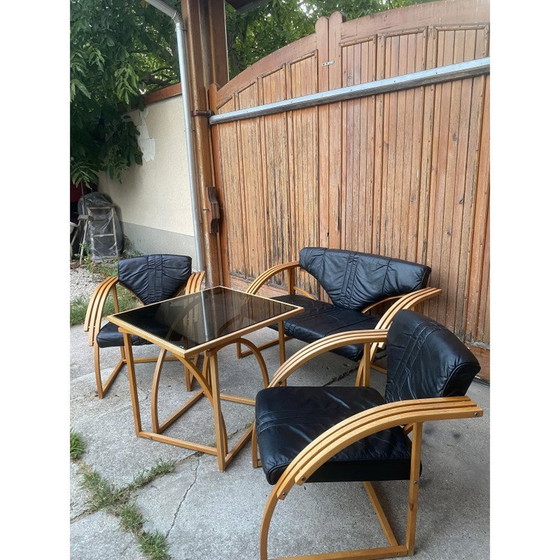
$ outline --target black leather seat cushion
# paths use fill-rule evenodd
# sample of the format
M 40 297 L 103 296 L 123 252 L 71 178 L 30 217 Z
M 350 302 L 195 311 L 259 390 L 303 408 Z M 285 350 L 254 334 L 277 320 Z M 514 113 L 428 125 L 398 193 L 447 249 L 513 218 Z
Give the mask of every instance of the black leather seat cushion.
M 284 329 L 286 335 L 309 343 L 334 333 L 365 329 L 374 329 L 380 317 L 373 315 L 367 315 L 355 310 L 341 308 L 331 304 L 298 295 L 284 295 L 273 298 L 283 302 L 304 307 L 305 311 L 284 321 Z M 359 361 L 363 354 L 363 345 L 357 344 L 342 347 L 332 351 L 353 361 Z M 277 331 L 277 325 L 275 324 L 270 327 Z
M 149 311 L 147 307 L 137 309 L 138 314 L 137 317 L 143 324 L 145 328 L 155 335 L 163 339 L 169 340 L 180 341 L 182 336 L 177 332 L 169 332 L 169 326 L 165 323 L 161 323 L 153 316 L 153 312 Z M 123 346 L 124 340 L 122 333 L 118 331 L 118 326 L 109 322 L 100 329 L 97 338 L 98 345 L 101 347 Z M 138 346 L 152 343 L 133 334 L 131 340 L 133 346 Z
M 123 346 L 124 342 L 123 335 L 118 330 L 118 326 L 112 323 L 106 323 L 100 330 L 97 336 L 97 343 L 100 348 Z M 131 340 L 133 346 L 137 346 L 149 344 L 151 343 L 135 335 L 132 335 Z
M 352 415 L 385 402 L 383 397 L 374 389 L 359 387 L 288 387 L 265 388 L 257 394 L 255 407 L 258 444 L 263 470 L 269 483 L 275 484 L 288 465 L 305 446 L 329 428 Z M 399 480 L 408 479 L 410 475 L 410 441 L 399 426 L 376 434 L 357 442 L 339 453 L 326 463 L 310 478 L 308 482 L 334 481 Z

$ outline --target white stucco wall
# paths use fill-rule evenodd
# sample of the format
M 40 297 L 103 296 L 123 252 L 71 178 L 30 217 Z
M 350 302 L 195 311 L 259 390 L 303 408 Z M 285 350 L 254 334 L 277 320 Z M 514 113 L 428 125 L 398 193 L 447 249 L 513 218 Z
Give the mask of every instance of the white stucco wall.
M 110 180 L 105 176 L 100 177 L 99 190 L 108 196 L 118 208 L 124 232 L 133 248 L 143 253 L 154 252 L 181 252 L 193 255 L 194 233 L 187 170 L 183 112 L 180 95 L 149 105 L 143 112 L 137 111 L 130 114 L 140 131 L 139 143 L 143 153 L 143 165 L 134 165 L 123 174 L 122 182 Z

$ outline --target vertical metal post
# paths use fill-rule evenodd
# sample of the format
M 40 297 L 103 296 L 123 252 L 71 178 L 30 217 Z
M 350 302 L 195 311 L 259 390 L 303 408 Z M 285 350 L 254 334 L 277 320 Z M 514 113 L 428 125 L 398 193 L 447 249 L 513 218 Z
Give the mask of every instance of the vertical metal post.
M 192 216 L 194 231 L 196 264 L 199 270 L 204 270 L 205 262 L 201 236 L 201 222 L 199 196 L 195 166 L 195 156 L 193 148 L 192 120 L 190 107 L 191 103 L 189 84 L 189 77 L 187 57 L 187 48 L 184 35 L 185 31 L 181 15 L 162 0 L 145 0 L 150 4 L 172 18 L 175 24 L 175 28 L 178 52 L 182 97 L 183 112 L 184 116 L 189 188 L 191 198 Z

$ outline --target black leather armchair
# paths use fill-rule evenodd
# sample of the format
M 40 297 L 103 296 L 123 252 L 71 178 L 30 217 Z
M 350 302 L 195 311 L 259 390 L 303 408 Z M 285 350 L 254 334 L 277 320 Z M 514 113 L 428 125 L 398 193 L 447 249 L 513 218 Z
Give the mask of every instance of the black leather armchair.
M 280 333 L 279 339 L 262 346 L 263 347 L 280 342 L 280 362 L 285 360 L 284 337 L 291 337 L 310 343 L 335 333 L 367 329 L 387 329 L 398 310 L 416 308 L 420 303 L 438 295 L 442 290 L 426 286 L 432 269 L 424 265 L 383 256 L 352 251 L 328 249 L 319 247 L 305 247 L 300 252 L 299 261 L 279 265 L 271 268 L 254 280 L 246 291 L 255 294 L 278 273 L 288 272 L 287 285 L 288 294 L 274 297 L 279 300 L 303 307 L 305 311 L 285 321 L 283 326 L 284 336 Z M 296 285 L 296 269 L 303 270 L 315 278 L 330 298 L 330 302 L 322 301 Z M 363 348 L 361 344 L 350 344 L 333 351 L 358 363 L 361 359 Z M 358 384 L 369 384 L 369 366 L 366 371 L 360 371 L 357 380 Z M 377 356 L 382 344 L 377 344 L 371 347 L 371 363 Z M 238 355 L 243 355 L 238 347 Z M 279 329 L 275 325 L 270 328 Z
M 103 398 L 126 362 L 123 337 L 115 324 L 108 322 L 103 324 L 104 308 L 110 297 L 113 301 L 115 313 L 120 311 L 117 286 L 121 286 L 132 292 L 142 304 L 146 305 L 176 296 L 184 289 L 186 294 L 200 290 L 204 277 L 204 272 L 192 273 L 192 260 L 190 256 L 163 254 L 155 254 L 120 260 L 118 264 L 118 275 L 106 278 L 98 285 L 90 299 L 84 323 L 84 331 L 88 333 L 88 344 L 94 348 L 94 366 L 98 398 Z M 120 347 L 120 359 L 104 383 L 101 374 L 100 348 Z M 150 343 L 136 336 L 132 336 L 132 344 L 136 346 Z M 157 361 L 155 357 L 135 359 L 136 363 Z M 190 385 L 190 377 L 187 377 L 187 384 Z
M 483 416 L 483 411 L 469 398 L 464 396 L 480 367 L 475 357 L 451 332 L 436 322 L 416 312 L 404 310 L 398 313 L 388 331 L 357 331 L 332 335 L 301 350 L 280 367 L 269 386 L 257 394 L 255 432 L 261 463 L 268 482 L 274 486 L 264 511 L 260 538 L 260 560 L 268 560 L 268 533 L 274 510 L 279 500 L 283 500 L 294 486 L 309 482 L 363 481 L 389 546 L 358 551 L 348 551 L 316 556 L 332 560 L 352 558 L 379 558 L 412 555 L 414 550 L 419 478 L 421 471 L 422 426 L 424 422 Z M 320 387 L 282 386 L 299 367 L 321 353 L 333 350 L 351 342 L 357 344 L 371 344 L 387 338 L 387 379 L 384 397 L 371 387 Z M 404 544 L 399 544 L 378 499 L 372 481 L 409 480 L 407 531 Z M 254 466 L 258 464 L 255 444 L 253 450 Z M 293 557 L 311 559 L 313 555 Z

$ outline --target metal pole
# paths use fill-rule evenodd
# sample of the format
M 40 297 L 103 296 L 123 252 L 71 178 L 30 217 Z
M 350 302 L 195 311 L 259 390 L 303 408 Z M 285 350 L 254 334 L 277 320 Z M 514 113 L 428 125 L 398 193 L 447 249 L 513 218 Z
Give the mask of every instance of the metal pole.
M 453 80 L 472 77 L 487 73 L 491 70 L 489 57 L 445 66 L 400 76 L 303 96 L 212 116 L 209 120 L 210 125 L 214 125 L 299 109 L 322 105 L 334 102 L 396 91 Z
M 177 11 L 161 0 L 145 0 L 150 4 L 172 18 L 175 24 L 179 63 L 185 131 L 189 188 L 191 197 L 192 215 L 195 243 L 195 254 L 198 270 L 204 270 L 205 262 L 200 232 L 201 226 L 199 200 L 193 143 L 190 90 L 189 85 L 189 77 L 187 59 L 187 49 L 185 41 L 185 30 L 181 16 Z

